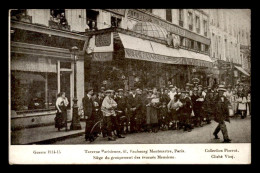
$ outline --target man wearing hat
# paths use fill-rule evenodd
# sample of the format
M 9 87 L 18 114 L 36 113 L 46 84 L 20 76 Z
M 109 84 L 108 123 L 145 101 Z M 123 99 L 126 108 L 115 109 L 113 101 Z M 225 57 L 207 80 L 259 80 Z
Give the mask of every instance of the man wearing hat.
M 216 98 L 215 99 L 215 105 L 214 103 L 215 111 L 214 109 L 215 115 L 215 120 L 218 124 L 218 125 L 215 130 L 213 134 L 215 137 L 215 139 L 219 139 L 218 135 L 219 131 L 221 131 L 223 135 L 224 141 L 222 142 L 226 143 L 230 143 L 231 139 L 229 139 L 227 130 L 226 126 L 225 121 L 230 122 L 229 117 L 229 107 L 228 109 L 229 102 L 225 96 L 223 95 L 226 90 L 223 85 L 220 85 L 218 89 L 218 94 Z
M 133 133 L 137 132 L 137 119 L 140 115 L 138 114 L 141 114 L 141 108 L 142 102 L 141 98 L 139 94 L 136 93 L 140 91 L 139 90 L 138 87 L 137 89 L 132 91 L 132 94 L 129 95 L 127 99 L 127 107 L 129 115 L 130 121 L 130 132 Z
M 215 103 L 214 102 L 214 97 L 213 92 L 210 88 L 207 92 L 207 95 L 205 96 L 205 100 L 202 106 L 203 111 L 204 109 L 203 113 L 204 111 L 204 116 L 206 119 L 207 124 L 210 124 L 211 123 L 211 119 L 214 115 L 214 107 Z
M 184 125 L 184 131 L 192 132 L 190 131 L 192 130 L 191 123 L 191 117 L 192 107 L 192 103 L 189 97 L 189 92 L 188 92 L 184 90 L 182 90 L 181 93 L 180 97 L 180 101 L 182 104 L 182 106 L 179 111 L 180 111 L 180 120 L 182 125 Z
M 127 130 L 127 123 L 128 125 L 127 121 L 126 112 L 125 114 L 126 110 L 126 98 L 124 96 L 124 90 L 122 89 L 118 89 L 118 95 L 115 100 L 117 104 L 117 108 L 116 110 L 117 114 L 116 118 L 117 117 L 118 132 L 117 133 L 119 134 L 117 134 L 119 138 L 125 138 L 122 136 L 121 135 L 124 131 L 124 129 L 125 125 Z
M 196 87 L 194 87 L 193 94 L 191 97 L 192 105 L 194 113 L 195 117 L 194 115 L 193 121 L 194 125 L 198 127 L 199 126 L 201 126 L 201 119 L 200 115 L 201 103 L 198 101 L 200 97 L 198 94 L 198 88 Z
M 115 109 L 117 108 L 117 104 L 112 97 L 112 94 L 113 90 L 106 90 L 106 96 L 103 101 L 102 103 L 101 110 L 103 114 L 103 118 L 104 126 L 106 130 L 108 136 L 108 140 L 111 141 L 115 141 L 115 138 L 112 137 L 113 124 L 115 124 L 114 119 L 115 121 L 116 114 Z
M 82 100 L 84 113 L 84 117 L 86 120 L 85 135 L 85 139 L 86 141 L 89 140 L 90 136 L 89 132 L 90 132 L 89 128 L 93 128 L 92 127 L 93 124 L 91 120 L 93 119 L 92 114 L 92 113 L 94 109 L 94 102 L 93 104 L 92 96 L 94 92 L 93 93 L 93 88 L 88 88 L 87 91 L 87 93 Z

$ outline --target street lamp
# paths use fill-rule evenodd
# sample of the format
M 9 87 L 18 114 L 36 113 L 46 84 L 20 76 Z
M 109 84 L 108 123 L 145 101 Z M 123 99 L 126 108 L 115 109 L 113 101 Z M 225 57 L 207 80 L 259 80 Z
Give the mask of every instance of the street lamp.
M 76 65 L 77 57 L 78 49 L 79 51 L 78 47 L 74 46 L 70 49 L 71 54 L 73 55 L 74 65 L 74 90 L 73 107 L 73 113 L 72 122 L 70 128 L 70 130 L 81 130 L 80 117 L 78 114 L 77 95 L 77 82 L 76 78 L 77 74 L 77 69 Z

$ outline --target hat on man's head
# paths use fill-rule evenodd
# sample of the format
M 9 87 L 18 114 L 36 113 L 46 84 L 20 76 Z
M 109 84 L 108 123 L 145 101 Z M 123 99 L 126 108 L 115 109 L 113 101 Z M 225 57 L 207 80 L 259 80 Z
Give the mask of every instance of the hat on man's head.
M 196 87 L 194 87 L 193 90 L 196 91 L 199 89 Z
M 93 90 L 92 86 L 91 88 L 90 86 L 89 89 L 88 87 L 86 91 L 89 92 Z
M 219 85 L 218 89 L 216 90 L 220 91 L 224 91 L 225 93 L 226 90 L 224 85 Z
M 203 87 L 200 83 L 198 86 L 199 87 Z
M 118 92 L 123 92 L 124 90 L 120 88 L 119 90 L 118 88 Z
M 189 92 L 190 91 L 182 90 L 181 89 L 181 93 L 188 94 Z
M 104 92 L 106 93 L 111 93 L 115 91 L 109 89 Z
M 174 88 L 174 86 L 173 85 L 169 85 L 169 88 Z

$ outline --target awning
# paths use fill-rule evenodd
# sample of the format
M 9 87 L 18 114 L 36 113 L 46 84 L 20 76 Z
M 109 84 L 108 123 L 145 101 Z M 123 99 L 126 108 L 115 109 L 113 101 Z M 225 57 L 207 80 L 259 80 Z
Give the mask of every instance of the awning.
M 212 62 L 213 62 L 210 57 L 202 54 L 196 53 L 192 53 L 191 51 L 180 49 L 176 49 L 168 47 L 165 45 L 151 41 L 147 40 L 145 40 L 124 34 L 120 33 L 118 33 L 124 47 L 125 54 L 125 58 L 126 58 L 149 61 L 156 62 L 171 64 L 178 64 L 191 65 L 208 67 L 212 67 Z
M 247 76 L 249 76 L 251 75 L 247 73 L 242 67 L 236 66 L 234 67 L 236 68 L 241 72 Z

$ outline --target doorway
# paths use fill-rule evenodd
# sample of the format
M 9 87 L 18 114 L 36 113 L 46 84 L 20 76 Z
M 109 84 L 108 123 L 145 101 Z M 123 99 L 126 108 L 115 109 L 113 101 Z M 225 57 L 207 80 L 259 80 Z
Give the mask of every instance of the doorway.
M 60 90 L 61 92 L 65 92 L 65 94 L 69 102 L 69 104 L 67 108 L 68 109 L 72 108 L 71 107 L 71 85 L 70 78 L 71 72 L 67 71 L 61 71 L 60 74 Z

